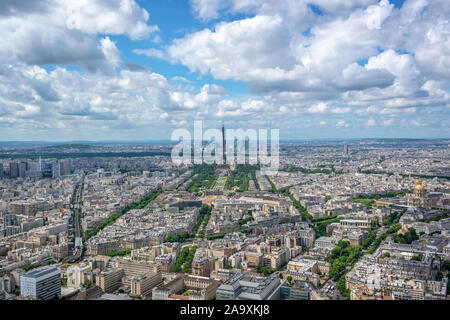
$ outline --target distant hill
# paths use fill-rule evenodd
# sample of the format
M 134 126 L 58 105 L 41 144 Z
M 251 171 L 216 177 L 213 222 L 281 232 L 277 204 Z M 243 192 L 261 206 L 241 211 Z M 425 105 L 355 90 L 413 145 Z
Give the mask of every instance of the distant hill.
M 48 146 L 43 149 L 93 149 L 98 148 L 97 146 L 82 144 L 59 144 L 61 145 L 58 145 Z

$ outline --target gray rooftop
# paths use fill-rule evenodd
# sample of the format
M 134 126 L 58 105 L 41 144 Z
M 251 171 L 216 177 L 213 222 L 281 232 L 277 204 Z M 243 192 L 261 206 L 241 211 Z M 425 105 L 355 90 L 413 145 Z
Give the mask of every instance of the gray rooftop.
M 27 272 L 23 276 L 30 278 L 37 278 L 49 273 L 53 272 L 59 269 L 55 268 L 57 267 L 49 266 L 42 266 L 44 267 L 40 267 Z

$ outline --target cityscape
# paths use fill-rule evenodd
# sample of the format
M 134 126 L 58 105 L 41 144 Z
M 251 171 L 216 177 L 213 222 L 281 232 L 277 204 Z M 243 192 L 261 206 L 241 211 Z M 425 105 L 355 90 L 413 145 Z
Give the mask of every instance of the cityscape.
M 403 299 L 436 300 L 448 298 L 448 273 L 450 265 L 450 160 L 448 156 L 449 140 L 380 140 L 280 142 L 280 170 L 274 175 L 263 175 L 259 164 L 223 164 L 173 165 L 170 158 L 170 145 L 92 145 L 70 144 L 20 148 L 8 147 L 2 150 L 0 190 L 1 199 L 0 284 L 2 299 L 145 300 L 395 300 Z M 34 154 L 33 158 L 25 158 L 25 154 Z
M 450 300 L 450 9 L 445 0 L 251 0 L 157 0 L 30 1 L 4 0 L 0 4 L 0 27 L 5 35 L 0 41 L 0 278 L 0 304 L 49 300 L 60 305 L 70 301 L 123 301 L 160 305 L 162 300 L 182 303 L 177 316 L 274 315 L 273 300 L 282 305 L 304 301 L 361 301 Z

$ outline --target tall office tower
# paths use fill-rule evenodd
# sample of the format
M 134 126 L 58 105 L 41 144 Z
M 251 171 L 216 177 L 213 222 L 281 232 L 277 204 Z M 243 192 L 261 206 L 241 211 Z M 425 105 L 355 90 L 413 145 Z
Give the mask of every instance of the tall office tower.
M 18 176 L 22 178 L 24 178 L 26 174 L 27 168 L 27 163 L 22 161 L 18 165 Z
M 58 300 L 61 296 L 61 285 L 60 270 L 52 266 L 42 266 L 44 267 L 37 268 L 26 273 L 21 277 L 21 295 L 24 297 L 32 297 L 39 300 L 51 300 L 57 298 Z
M 52 165 L 52 177 L 55 178 L 59 178 L 60 176 L 60 168 L 58 162 L 54 162 Z
M 0 163 L 0 178 L 3 178 L 4 176 L 4 170 L 3 165 L 4 164 Z
M 71 174 L 71 164 L 69 159 L 64 159 L 66 160 L 60 160 L 59 163 L 60 176 L 66 176 Z
M 29 161 L 27 165 L 28 167 L 28 171 L 41 171 L 40 168 L 40 164 L 39 162 L 31 161 L 30 162 Z
M 17 178 L 19 175 L 19 166 L 17 162 L 11 162 L 9 166 L 10 166 L 10 170 L 9 175 L 11 178 Z
M 222 129 L 222 140 L 223 146 L 222 144 L 223 159 L 223 163 L 225 166 L 226 162 L 226 152 L 225 135 L 225 129 L 223 124 Z
M 344 146 L 344 155 L 347 156 L 348 156 L 348 146 L 346 143 Z
M 27 163 L 27 167 L 26 176 L 29 177 L 41 177 L 42 175 L 41 169 L 40 166 L 40 162 L 36 161 L 30 161 L 28 162 Z
M 65 168 L 65 164 L 62 160 L 58 162 L 59 172 L 60 176 L 64 176 Z

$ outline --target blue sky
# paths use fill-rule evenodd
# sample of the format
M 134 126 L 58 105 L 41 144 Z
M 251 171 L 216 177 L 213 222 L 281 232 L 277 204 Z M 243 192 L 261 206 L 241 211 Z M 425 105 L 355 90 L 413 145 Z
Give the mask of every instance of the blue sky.
M 445 138 L 449 137 L 450 77 L 450 10 L 443 0 L 347 0 L 337 1 L 315 0 L 109 0 L 79 1 L 75 3 L 59 0 L 43 2 L 4 0 L 0 5 L 0 26 L 5 36 L 0 41 L 0 140 L 155 140 L 168 139 L 175 128 L 192 129 L 194 120 L 203 120 L 204 126 L 218 128 L 222 123 L 231 128 L 279 128 L 281 139 L 398 137 L 403 138 Z

